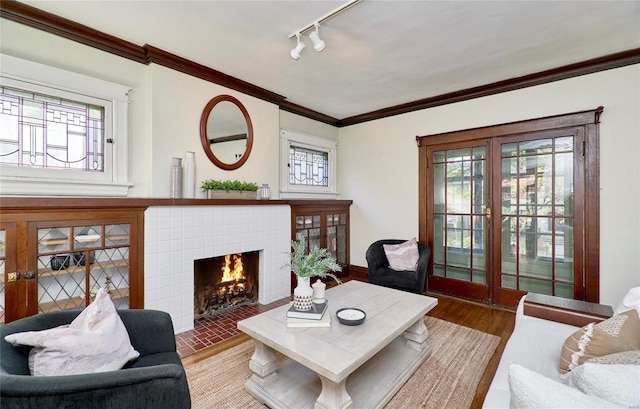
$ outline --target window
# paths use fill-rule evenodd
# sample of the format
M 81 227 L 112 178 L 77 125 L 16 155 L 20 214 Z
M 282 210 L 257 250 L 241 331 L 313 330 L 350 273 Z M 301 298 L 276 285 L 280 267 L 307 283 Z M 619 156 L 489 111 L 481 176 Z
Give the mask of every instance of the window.
M 127 173 L 127 87 L 13 57 L 2 55 L 2 70 L 0 78 L 0 194 L 41 195 L 126 196 L 128 188 Z
M 337 194 L 336 183 L 336 169 L 337 141 L 287 130 L 281 130 L 281 159 L 282 165 L 281 182 L 283 198 L 308 197 L 333 197 Z

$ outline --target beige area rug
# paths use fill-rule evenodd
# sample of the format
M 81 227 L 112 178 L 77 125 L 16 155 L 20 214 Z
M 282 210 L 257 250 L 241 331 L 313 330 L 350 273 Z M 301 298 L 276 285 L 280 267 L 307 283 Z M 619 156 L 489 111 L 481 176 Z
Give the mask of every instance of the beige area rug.
M 387 405 L 386 409 L 429 408 L 468 408 L 473 400 L 477 386 L 490 359 L 500 341 L 499 337 L 454 324 L 433 317 L 425 316 L 425 323 L 429 331 L 428 341 L 432 348 L 431 355 L 402 387 Z M 258 408 L 265 409 L 263 405 L 244 391 L 244 384 L 251 374 L 248 364 L 254 349 L 253 341 L 247 341 L 197 363 L 186 367 L 186 371 L 191 392 L 192 404 L 193 409 L 231 408 L 236 409 Z

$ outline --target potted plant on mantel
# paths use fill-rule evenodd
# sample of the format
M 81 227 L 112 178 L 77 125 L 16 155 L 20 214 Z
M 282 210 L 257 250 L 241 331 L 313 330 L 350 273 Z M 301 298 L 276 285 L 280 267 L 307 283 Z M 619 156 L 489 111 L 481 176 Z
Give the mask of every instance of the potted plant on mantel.
M 235 180 L 228 180 L 224 181 L 220 180 L 209 179 L 202 182 L 201 189 L 207 193 L 207 198 L 212 199 L 257 199 L 258 184 L 254 183 Z
M 311 277 L 331 277 L 339 284 L 341 283 L 340 279 L 329 271 L 335 272 L 341 271 L 341 267 L 326 248 L 316 248 L 311 250 L 307 254 L 307 247 L 305 239 L 291 242 L 293 251 L 288 254 L 290 258 L 289 262 L 282 266 L 287 267 L 296 275 L 297 281 L 297 285 L 294 291 L 294 299 L 293 304 L 295 309 L 302 310 L 309 310 L 313 301 L 313 290 L 310 284 Z

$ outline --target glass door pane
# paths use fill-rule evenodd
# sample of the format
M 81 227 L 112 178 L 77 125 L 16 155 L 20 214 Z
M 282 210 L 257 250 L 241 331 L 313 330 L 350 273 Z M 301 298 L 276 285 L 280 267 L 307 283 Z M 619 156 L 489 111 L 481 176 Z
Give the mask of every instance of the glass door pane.
M 501 144 L 501 234 L 500 287 L 525 292 L 532 292 L 574 298 L 574 264 L 573 255 L 574 241 L 573 236 L 574 136 L 561 136 L 511 142 Z
M 434 151 L 431 157 L 433 177 L 433 188 L 432 227 L 430 244 L 433 250 L 433 267 L 431 275 L 436 278 L 428 284 L 435 290 L 444 290 L 472 298 L 486 298 L 486 291 L 470 290 L 470 286 L 479 285 L 486 288 L 487 282 L 487 179 L 487 147 L 484 143 L 479 146 L 447 147 Z

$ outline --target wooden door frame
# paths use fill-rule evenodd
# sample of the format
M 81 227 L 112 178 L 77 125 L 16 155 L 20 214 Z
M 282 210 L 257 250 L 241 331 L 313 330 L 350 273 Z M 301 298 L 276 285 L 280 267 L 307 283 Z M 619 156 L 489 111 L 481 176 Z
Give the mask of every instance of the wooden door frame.
M 599 303 L 599 266 L 600 262 L 599 249 L 600 232 L 599 191 L 599 123 L 604 107 L 600 106 L 596 109 L 503 124 L 423 136 L 416 136 L 418 148 L 418 184 L 419 202 L 418 229 L 420 241 L 427 242 L 430 225 L 428 218 L 429 188 L 432 182 L 427 178 L 428 156 L 427 147 L 445 143 L 449 143 L 520 134 L 571 127 L 584 127 L 585 145 L 577 148 L 577 153 L 582 154 L 584 158 L 585 197 L 583 214 L 584 222 L 584 269 L 583 273 L 584 281 L 584 300 Z

